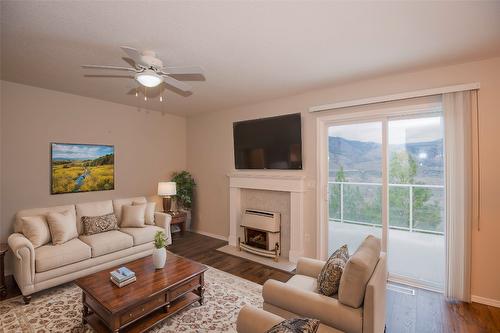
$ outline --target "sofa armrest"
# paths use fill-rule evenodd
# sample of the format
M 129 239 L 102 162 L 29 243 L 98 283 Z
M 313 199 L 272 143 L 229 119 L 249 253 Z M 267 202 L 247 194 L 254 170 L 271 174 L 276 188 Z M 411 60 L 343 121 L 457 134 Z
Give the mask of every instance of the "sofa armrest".
M 300 316 L 317 319 L 323 324 L 346 332 L 362 332 L 363 313 L 362 308 L 355 309 L 340 303 L 337 299 L 309 291 L 300 289 L 275 280 L 269 280 L 264 284 L 262 293 L 264 301 L 264 309 L 266 309 L 265 304 L 269 304 Z
M 388 273 L 387 270 L 387 261 L 386 254 L 382 252 L 373 274 L 368 283 L 366 288 L 363 307 L 364 311 L 363 324 L 363 333 L 384 333 L 386 312 L 386 290 Z
M 241 309 L 238 315 L 237 322 L 236 324 L 238 333 L 264 333 L 268 331 L 271 327 L 283 321 L 285 319 L 269 312 L 248 305 L 244 305 Z
M 33 284 L 35 275 L 35 251 L 33 246 L 29 239 L 22 234 L 18 233 L 14 233 L 9 236 L 8 241 L 9 247 L 10 247 L 15 258 L 14 265 L 14 272 L 17 282 L 22 291 L 24 286 Z
M 318 260 L 310 258 L 302 257 L 303 258 L 299 258 L 297 262 L 296 273 L 300 275 L 305 275 L 311 277 L 317 278 L 325 264 L 325 261 Z
M 165 233 L 167 240 L 167 245 L 169 245 L 172 243 L 171 236 L 170 227 L 170 223 L 172 218 L 170 214 L 165 213 L 161 212 L 155 212 L 154 215 L 154 219 L 155 225 L 164 229 L 165 229 Z

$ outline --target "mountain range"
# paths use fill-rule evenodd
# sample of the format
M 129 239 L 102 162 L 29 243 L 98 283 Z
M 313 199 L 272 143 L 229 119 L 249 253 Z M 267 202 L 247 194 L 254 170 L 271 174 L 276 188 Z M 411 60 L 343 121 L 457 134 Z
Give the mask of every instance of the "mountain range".
M 347 180 L 357 182 L 381 182 L 382 171 L 382 145 L 378 143 L 350 140 L 339 137 L 329 137 L 329 155 L 330 177 L 332 181 L 342 165 Z M 417 163 L 417 172 L 415 178 L 416 183 L 433 184 L 443 184 L 444 169 L 443 150 L 443 139 L 431 141 L 393 145 L 389 145 L 389 160 L 395 152 L 405 150 Z

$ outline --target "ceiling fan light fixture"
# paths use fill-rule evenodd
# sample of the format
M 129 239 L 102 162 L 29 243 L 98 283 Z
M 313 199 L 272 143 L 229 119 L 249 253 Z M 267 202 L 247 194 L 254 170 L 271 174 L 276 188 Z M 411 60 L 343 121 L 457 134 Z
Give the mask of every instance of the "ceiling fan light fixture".
M 148 87 L 155 87 L 162 83 L 163 82 L 163 78 L 162 77 L 151 70 L 146 70 L 146 71 L 139 73 L 135 75 L 135 79 L 142 85 Z

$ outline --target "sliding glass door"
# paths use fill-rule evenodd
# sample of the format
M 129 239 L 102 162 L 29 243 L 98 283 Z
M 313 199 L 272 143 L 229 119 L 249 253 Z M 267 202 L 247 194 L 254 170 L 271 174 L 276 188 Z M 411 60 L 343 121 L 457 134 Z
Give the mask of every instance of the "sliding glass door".
M 347 244 L 350 251 L 354 251 L 369 234 L 382 238 L 382 163 L 383 159 L 382 150 L 382 122 L 364 122 L 351 124 L 330 126 L 328 130 L 329 170 L 329 255 L 343 244 Z
M 328 255 L 342 245 L 347 244 L 351 253 L 356 249 L 364 238 L 369 234 L 380 237 L 387 252 L 390 277 L 396 281 L 442 291 L 444 283 L 445 253 L 444 248 L 444 224 L 445 214 L 443 130 L 441 113 L 435 112 L 423 116 L 383 117 L 375 121 L 358 120 L 350 123 L 330 123 L 328 130 Z
M 389 206 L 388 256 L 390 273 L 395 280 L 409 281 L 439 290 L 443 290 L 445 259 L 444 224 L 445 219 L 444 210 L 445 205 L 444 176 L 443 128 L 441 114 L 427 117 L 388 120 L 388 140 Z

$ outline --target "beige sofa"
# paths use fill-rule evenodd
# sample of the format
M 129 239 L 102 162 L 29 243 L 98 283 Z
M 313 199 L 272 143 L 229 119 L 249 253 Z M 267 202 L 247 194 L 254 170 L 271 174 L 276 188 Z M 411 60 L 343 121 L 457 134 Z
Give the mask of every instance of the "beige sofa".
M 81 216 L 97 216 L 114 213 L 120 224 L 122 205 L 130 205 L 134 202 L 146 202 L 146 197 L 136 197 L 132 198 L 110 200 L 44 208 L 22 210 L 17 213 L 14 229 L 15 233 L 9 236 L 8 243 L 14 255 L 14 277 L 24 297 L 25 302 L 28 303 L 32 294 L 38 291 L 46 289 L 113 266 L 119 265 L 152 254 L 154 234 L 158 231 L 164 231 L 167 237 L 167 245 L 171 244 L 170 227 L 171 216 L 161 212 L 155 212 L 154 217 L 155 225 L 147 225 L 143 228 L 122 228 L 88 236 L 82 235 Z M 41 215 L 45 215 L 50 212 L 64 212 L 70 210 L 75 212 L 79 237 L 60 245 L 54 245 L 50 242 L 37 248 L 22 234 L 22 217 Z
M 237 322 L 237 332 L 242 333 L 263 333 L 284 318 L 305 317 L 319 319 L 321 323 L 318 332 L 323 333 L 343 332 L 356 333 L 383 333 L 385 328 L 386 298 L 387 265 L 386 254 L 380 251 L 380 240 L 370 236 L 363 242 L 355 253 L 350 257 L 351 265 L 350 272 L 347 272 L 347 266 L 342 276 L 338 294 L 333 297 L 329 297 L 318 293 L 317 278 L 325 262 L 318 260 L 306 258 L 299 259 L 295 275 L 286 283 L 273 280 L 267 280 L 263 287 L 263 310 L 249 307 L 245 307 L 240 311 Z

